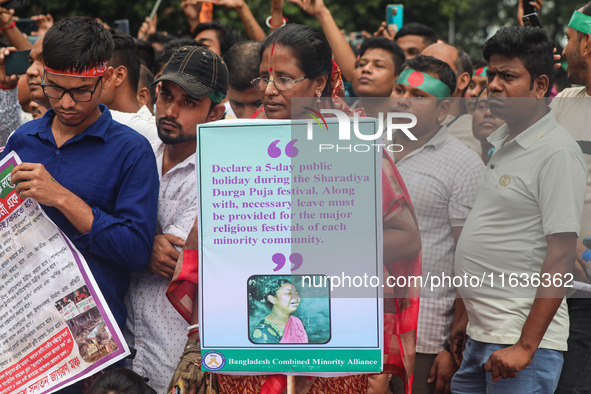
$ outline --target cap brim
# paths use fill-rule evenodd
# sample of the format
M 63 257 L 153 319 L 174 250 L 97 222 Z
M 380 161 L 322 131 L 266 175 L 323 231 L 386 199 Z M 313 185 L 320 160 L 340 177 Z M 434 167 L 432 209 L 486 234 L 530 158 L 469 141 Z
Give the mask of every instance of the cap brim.
M 174 82 L 186 91 L 187 91 L 192 98 L 197 99 L 207 97 L 216 91 L 214 89 L 191 77 L 185 76 L 179 73 L 170 73 L 161 76 L 152 83 L 154 86 L 158 83 L 162 81 L 167 81 Z

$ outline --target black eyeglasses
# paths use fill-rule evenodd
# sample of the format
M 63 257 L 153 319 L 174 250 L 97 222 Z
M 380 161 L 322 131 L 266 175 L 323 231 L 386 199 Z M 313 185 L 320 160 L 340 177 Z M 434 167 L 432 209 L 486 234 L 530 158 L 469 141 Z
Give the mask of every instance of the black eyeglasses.
M 77 102 L 90 102 L 99 84 L 102 79 L 102 76 L 99 77 L 93 89 L 92 90 L 76 88 L 70 89 L 66 89 L 62 87 L 55 85 L 47 85 L 44 83 L 45 79 L 45 72 L 44 70 L 41 86 L 45 95 L 50 98 L 55 99 L 61 99 L 64 95 L 64 94 L 68 93 L 72 99 Z
M 259 91 L 264 91 L 267 87 L 269 82 L 272 82 L 278 91 L 283 91 L 292 89 L 294 84 L 298 82 L 302 81 L 308 77 L 302 77 L 295 80 L 291 78 L 287 77 L 266 78 L 262 77 L 259 77 L 252 80 L 251 83 L 252 86 Z

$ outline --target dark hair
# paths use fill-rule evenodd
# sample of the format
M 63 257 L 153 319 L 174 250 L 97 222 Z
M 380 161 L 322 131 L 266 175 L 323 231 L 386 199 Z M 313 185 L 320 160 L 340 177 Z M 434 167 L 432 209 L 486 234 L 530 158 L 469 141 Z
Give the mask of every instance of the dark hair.
M 453 69 L 445 62 L 431 56 L 420 55 L 411 59 L 410 59 L 405 62 L 405 68 L 409 67 L 417 71 L 435 74 L 437 79 L 444 83 L 450 89 L 450 93 L 454 91 L 456 87 L 457 79 Z
M 112 29 L 110 30 L 114 44 L 114 49 L 113 54 L 108 64 L 113 67 L 124 66 L 127 70 L 127 79 L 134 92 L 137 92 L 140 72 L 140 60 L 136 46 L 132 37 L 129 35 L 117 30 Z
M 92 385 L 87 394 L 155 394 L 155 392 L 152 388 L 148 386 L 142 377 L 136 373 L 130 370 L 121 368 L 108 371 L 98 377 Z
M 159 43 L 163 45 L 167 44 L 167 43 L 176 39 L 177 39 L 177 37 L 172 35 L 161 33 L 163 32 L 153 32 L 155 33 L 151 33 L 147 36 L 145 41 L 149 43 L 151 45 L 155 43 Z
M 360 48 L 359 55 L 361 58 L 367 50 L 372 49 L 382 49 L 391 53 L 395 68 L 395 74 L 398 75 L 401 70 L 405 60 L 405 56 L 404 52 L 401 47 L 392 40 L 385 37 L 371 37 L 366 39 L 365 39 Z
M 472 71 L 473 72 L 479 68 L 484 67 L 485 67 L 489 64 L 488 63 L 486 60 L 482 59 L 479 59 L 472 62 L 473 66 Z
M 465 72 L 469 74 L 471 77 L 473 70 L 473 65 L 469 55 L 464 51 L 461 49 L 457 48 L 458 62 L 457 61 L 456 67 L 458 74 L 464 73 Z
M 486 41 L 483 50 L 484 57 L 488 62 L 493 54 L 498 54 L 506 56 L 510 58 L 519 58 L 530 75 L 530 89 L 533 88 L 533 83 L 535 79 L 542 75 L 546 75 L 549 80 L 549 84 L 546 94 L 550 92 L 553 80 L 554 70 L 553 45 L 542 28 L 526 26 L 510 26 L 502 28 Z
M 62 71 L 69 71 L 80 72 L 88 68 L 92 68 L 100 65 L 111 58 L 113 50 L 113 41 L 109 32 L 100 23 L 89 17 L 72 17 L 57 21 L 47 32 L 43 40 L 42 49 L 44 63 L 50 68 Z
M 215 30 L 217 35 L 218 40 L 220 44 L 221 55 L 223 56 L 228 50 L 238 42 L 242 40 L 239 34 L 231 29 L 226 25 L 219 22 L 213 21 L 211 22 L 206 22 L 198 24 L 192 32 L 192 37 L 194 38 L 203 31 L 208 30 Z
M 153 103 L 155 100 L 155 92 L 156 86 L 151 84 L 154 80 L 154 75 L 146 66 L 142 64 L 140 68 L 140 76 L 138 86 L 138 90 L 145 87 L 148 88 L 149 94 Z
M 267 299 L 270 295 L 275 297 L 277 292 L 283 285 L 287 283 L 291 284 L 291 282 L 287 279 L 271 279 L 267 284 L 265 291 L 264 300 L 266 304 L 272 307 L 274 305 Z
M 263 41 L 259 54 L 259 63 L 262 58 L 265 49 L 275 43 L 289 49 L 293 55 L 297 60 L 298 66 L 304 73 L 307 78 L 315 78 L 323 75 L 327 75 L 328 79 L 325 87 L 322 93 L 323 97 L 331 97 L 330 82 L 330 77 L 332 73 L 333 62 L 332 59 L 332 51 L 329 43 L 324 34 L 313 28 L 305 25 L 293 24 L 288 24 L 275 31 Z
M 226 52 L 223 57 L 229 72 L 229 86 L 238 91 L 243 91 L 253 86 L 249 83 L 259 76 L 259 51 L 261 47 L 260 42 L 248 41 L 244 41 L 236 44 Z
M 412 22 L 405 25 L 397 32 L 395 36 L 395 40 L 396 40 L 407 35 L 412 35 L 421 36 L 423 39 L 423 43 L 427 46 L 437 42 L 437 35 L 434 30 L 420 23 Z
M 153 46 L 146 41 L 134 38 L 134 42 L 141 64 L 145 65 L 153 74 L 155 71 L 155 51 Z

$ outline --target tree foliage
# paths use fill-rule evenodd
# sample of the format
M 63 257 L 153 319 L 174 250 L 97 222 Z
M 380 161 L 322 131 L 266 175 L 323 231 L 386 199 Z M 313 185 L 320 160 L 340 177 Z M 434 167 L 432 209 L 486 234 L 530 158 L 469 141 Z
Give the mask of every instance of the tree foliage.
M 486 39 L 502 26 L 516 24 L 517 0 L 492 1 L 488 0 L 400 0 L 396 2 L 404 5 L 405 22 L 421 22 L 433 28 L 443 40 L 452 42 L 466 50 L 474 57 L 479 57 L 481 47 Z M 86 15 L 98 17 L 109 24 L 118 19 L 129 19 L 132 34 L 136 33 L 144 18 L 148 15 L 156 0 L 147 0 L 142 2 L 114 0 L 87 0 L 83 1 L 63 0 L 30 0 L 24 9 L 17 10 L 17 15 L 23 17 L 44 13 L 50 13 L 57 19 L 73 15 Z M 386 0 L 365 0 L 355 2 L 351 0 L 324 0 L 339 26 L 349 32 L 365 30 L 369 32 L 375 31 L 385 16 L 385 8 L 390 2 Z M 541 19 L 551 38 L 558 42 L 564 35 L 564 30 L 573 10 L 580 4 L 580 0 L 546 0 L 542 12 Z M 188 26 L 180 5 L 180 0 L 163 0 L 159 12 L 159 29 L 177 35 L 188 32 Z M 310 24 L 319 28 L 318 22 L 291 3 L 285 3 L 284 13 L 290 22 Z M 214 18 L 242 31 L 241 21 L 235 11 L 222 7 L 215 7 Z M 263 28 L 265 19 L 269 14 L 269 0 L 246 0 L 253 13 Z

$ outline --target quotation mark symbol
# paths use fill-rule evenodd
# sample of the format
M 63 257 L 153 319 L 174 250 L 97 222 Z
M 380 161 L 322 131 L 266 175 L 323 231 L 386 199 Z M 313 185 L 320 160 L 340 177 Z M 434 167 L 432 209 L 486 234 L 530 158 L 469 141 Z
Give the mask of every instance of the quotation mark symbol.
M 272 256 L 272 260 L 277 266 L 272 270 L 275 272 L 281 270 L 284 266 L 286 262 L 286 256 L 280 253 L 277 253 Z M 291 271 L 295 271 L 299 269 L 303 263 L 303 258 L 301 254 L 297 253 L 294 253 L 289 256 L 289 259 L 292 264 Z
M 267 150 L 268 155 L 272 158 L 276 158 L 280 156 L 282 152 L 280 148 L 277 146 L 280 140 L 274 140 L 269 146 Z M 293 145 L 297 142 L 297 139 L 289 141 L 285 148 L 285 154 L 291 158 L 295 157 L 299 154 L 299 150 Z

